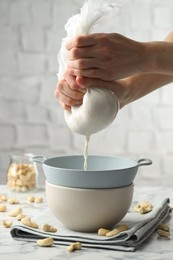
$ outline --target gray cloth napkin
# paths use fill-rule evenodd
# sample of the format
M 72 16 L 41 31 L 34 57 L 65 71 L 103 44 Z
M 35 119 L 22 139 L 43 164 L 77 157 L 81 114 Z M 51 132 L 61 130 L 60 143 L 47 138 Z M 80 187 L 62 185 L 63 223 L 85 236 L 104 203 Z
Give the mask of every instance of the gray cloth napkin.
M 134 202 L 131 207 L 131 208 L 124 218 L 118 225 L 123 224 L 128 224 L 129 229 L 113 237 L 109 238 L 102 236 L 100 236 L 96 233 L 89 233 L 75 232 L 70 230 L 65 227 L 56 219 L 48 208 L 38 215 L 31 219 L 36 222 L 41 227 L 42 224 L 47 223 L 53 226 L 58 228 L 58 231 L 56 233 L 52 233 L 44 232 L 40 229 L 35 229 L 27 227 L 22 224 L 13 226 L 10 231 L 12 237 L 17 240 L 34 241 L 38 239 L 43 238 L 50 236 L 54 239 L 54 245 L 69 245 L 70 243 L 78 241 L 82 243 L 82 247 L 108 249 L 126 251 L 135 251 L 156 229 L 159 223 L 164 222 L 171 212 L 171 208 L 169 206 L 169 198 L 163 199 L 159 201 L 157 197 L 150 200 L 154 207 L 152 211 L 146 214 L 137 213 L 133 211 L 134 203 L 136 204 L 138 201 Z

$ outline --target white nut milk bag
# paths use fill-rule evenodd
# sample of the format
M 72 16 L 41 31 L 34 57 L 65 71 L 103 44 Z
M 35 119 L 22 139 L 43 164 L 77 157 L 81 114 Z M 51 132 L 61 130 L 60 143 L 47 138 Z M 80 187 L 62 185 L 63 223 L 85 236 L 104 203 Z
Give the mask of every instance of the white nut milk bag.
M 94 87 L 88 89 L 83 98 L 83 104 L 80 106 L 76 106 L 72 107 L 70 111 L 65 110 L 65 120 L 67 124 L 71 130 L 77 133 L 86 136 L 89 140 L 89 136 L 107 127 L 114 119 L 118 111 L 119 105 L 116 95 L 112 91 L 105 88 L 97 88 L 97 86 L 92 86 Z M 87 0 L 84 4 L 80 11 L 80 13 L 73 16 L 69 19 L 65 26 L 67 33 L 67 37 L 62 40 L 61 48 L 58 55 L 59 67 L 59 71 L 58 76 L 59 80 L 63 79 L 63 76 L 67 66 L 68 57 L 66 48 L 65 47 L 65 43 L 73 37 L 79 35 L 86 34 L 90 34 L 96 32 L 104 32 L 100 30 L 95 30 L 99 24 L 99 28 L 103 28 L 106 23 L 108 25 L 114 22 L 111 17 L 111 14 L 119 11 L 119 7 L 116 5 L 115 1 L 105 0 Z M 104 21 L 104 17 L 108 14 L 106 21 Z

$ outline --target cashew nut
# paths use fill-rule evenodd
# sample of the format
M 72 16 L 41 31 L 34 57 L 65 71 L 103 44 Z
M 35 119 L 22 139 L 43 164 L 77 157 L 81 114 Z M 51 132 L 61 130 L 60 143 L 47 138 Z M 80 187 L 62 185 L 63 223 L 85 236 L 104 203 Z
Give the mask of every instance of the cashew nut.
M 159 229 L 169 232 L 170 231 L 170 227 L 166 224 L 165 223 L 161 223 L 158 225 L 158 229 Z
M 53 238 L 49 237 L 48 237 L 44 239 L 41 239 L 37 240 L 37 245 L 41 246 L 42 247 L 51 247 L 52 246 L 54 242 Z
M 7 221 L 3 220 L 1 222 L 4 227 L 7 228 L 11 227 L 13 223 L 12 220 Z
M 72 252 L 76 250 L 80 250 L 81 248 L 81 243 L 80 242 L 76 242 L 74 243 L 73 243 L 67 247 L 67 250 L 70 252 Z
M 158 228 L 157 233 L 159 236 L 169 238 L 170 236 L 170 232 L 165 231 L 160 229 L 159 230 Z
M 42 226 L 42 230 L 46 232 L 57 232 L 57 229 L 54 227 L 48 224 L 43 224 Z
M 16 220 L 21 221 L 21 219 L 26 217 L 26 215 L 24 214 L 20 214 L 15 217 L 18 219 Z
M 21 221 L 24 225 L 25 222 L 31 222 L 31 218 L 27 216 L 25 216 L 25 217 L 21 219 Z
M 27 186 L 22 186 L 21 189 L 22 192 L 26 192 L 28 190 Z
M 17 209 L 11 210 L 8 214 L 8 216 L 15 217 L 16 217 L 20 214 L 22 213 L 22 208 L 15 208 Z
M 164 237 L 169 238 L 170 236 L 170 230 L 169 226 L 163 223 L 160 223 L 158 226 L 157 233 L 158 235 Z
M 134 211 L 137 212 L 138 212 L 142 214 L 145 214 L 151 211 L 152 211 L 153 207 L 153 206 L 150 202 L 144 201 L 140 203 L 139 202 L 136 206 L 135 204 Z
M 19 200 L 18 200 L 15 198 L 8 198 L 7 202 L 10 204 L 19 204 Z
M 43 198 L 41 197 L 37 197 L 39 198 L 35 198 L 35 203 L 42 203 L 43 202 Z
M 7 209 L 5 205 L 1 203 L 0 206 L 0 212 L 5 212 Z
M 33 223 L 29 217 L 25 217 L 21 219 L 21 222 L 26 226 L 33 228 L 38 229 L 38 224 L 34 222 Z
M 102 236 L 106 236 L 107 233 L 111 231 L 110 230 L 102 228 L 101 227 L 98 231 L 98 235 Z
M 123 231 L 128 230 L 128 226 L 126 225 L 122 225 L 118 227 L 107 233 L 106 232 L 106 237 L 111 237 L 116 235 Z
M 20 173 L 19 176 L 20 174 L 20 179 L 22 182 L 26 182 L 30 181 L 31 177 L 31 176 L 30 172 L 25 171 L 27 172 L 22 172 L 22 169 Z
M 29 195 L 27 199 L 29 203 L 30 201 L 31 203 L 35 201 L 35 197 L 31 195 L 30 197 Z
M 6 197 L 8 196 L 3 195 L 2 193 L 0 196 L 0 200 L 6 202 L 8 198 Z
M 17 186 L 13 189 L 17 192 L 21 192 L 22 190 L 20 186 Z M 11 190 L 13 190 L 12 188 Z M 9 188 L 10 188 L 10 187 L 9 186 Z

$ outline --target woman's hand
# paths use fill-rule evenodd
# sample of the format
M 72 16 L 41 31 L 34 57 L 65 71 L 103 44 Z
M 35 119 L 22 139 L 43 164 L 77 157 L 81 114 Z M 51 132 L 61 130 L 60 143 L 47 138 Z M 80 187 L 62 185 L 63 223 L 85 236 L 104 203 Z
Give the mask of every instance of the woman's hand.
M 71 108 L 71 106 L 78 106 L 82 104 L 83 97 L 86 91 L 86 88 L 83 87 L 78 85 L 76 81 L 76 77 L 75 77 L 71 75 L 66 71 L 64 75 L 64 79 L 58 82 L 55 90 L 54 95 L 57 99 L 62 107 L 66 110 L 70 110 Z
M 83 97 L 85 93 L 87 88 L 97 87 L 100 88 L 106 88 L 112 90 L 116 95 L 118 99 L 121 108 L 130 103 L 140 98 L 161 87 L 173 81 L 173 76 L 168 75 L 156 74 L 140 74 L 128 77 L 124 79 L 115 81 L 105 81 L 97 79 L 94 79 L 79 77 L 76 78 L 72 76 L 67 72 L 65 74 L 65 79 L 60 81 L 57 85 L 55 92 L 55 96 L 58 100 L 63 108 L 69 110 L 71 109 L 71 106 L 76 106 L 82 104 Z
M 144 71 L 144 67 L 146 57 L 145 48 L 144 44 L 130 39 L 116 33 L 107 34 L 103 33 L 98 34 L 82 35 L 74 38 L 67 43 L 66 47 L 69 52 L 68 72 L 74 76 L 78 76 L 90 78 L 96 78 L 108 81 L 124 78 L 131 75 L 145 72 Z
M 125 80 L 113 81 L 105 81 L 97 79 L 88 78 L 80 77 L 75 77 L 71 75 L 66 71 L 64 77 L 64 79 L 58 82 L 57 85 L 54 95 L 65 110 L 70 110 L 72 105 L 73 106 L 77 106 L 82 104 L 83 97 L 86 92 L 87 88 L 97 87 L 100 88 L 106 88 L 112 90 L 116 95 L 119 101 L 121 107 L 128 103 L 129 95 L 129 89 L 127 83 L 129 83 Z

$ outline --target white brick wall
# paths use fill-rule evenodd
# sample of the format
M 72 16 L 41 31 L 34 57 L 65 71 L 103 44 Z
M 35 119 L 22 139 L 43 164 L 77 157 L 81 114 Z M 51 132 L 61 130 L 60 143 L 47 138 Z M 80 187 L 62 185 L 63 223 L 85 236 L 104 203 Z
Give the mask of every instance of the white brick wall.
M 79 10 L 79 4 L 83 0 L 14 0 L 0 0 L 0 118 L 0 183 L 5 183 L 10 154 L 24 152 L 44 155 L 50 157 L 66 154 L 83 154 L 84 138 L 71 132 L 65 124 L 62 110 L 53 95 L 56 86 L 58 69 L 57 56 L 62 38 L 65 34 L 64 25 L 68 18 Z M 169 85 L 124 108 L 110 127 L 99 133 L 92 136 L 89 148 L 89 154 L 123 156 L 137 159 L 147 157 L 153 159 L 153 165 L 149 167 L 141 167 L 135 181 L 139 185 L 157 185 L 161 184 L 168 185 L 173 185 L 173 101 L 173 84 Z M 137 40 L 145 41 L 156 40 L 162 40 L 173 27 L 173 0 L 127 0 L 123 7 L 121 12 L 112 24 L 111 29 Z M 44 181 L 43 174 L 39 180 Z

